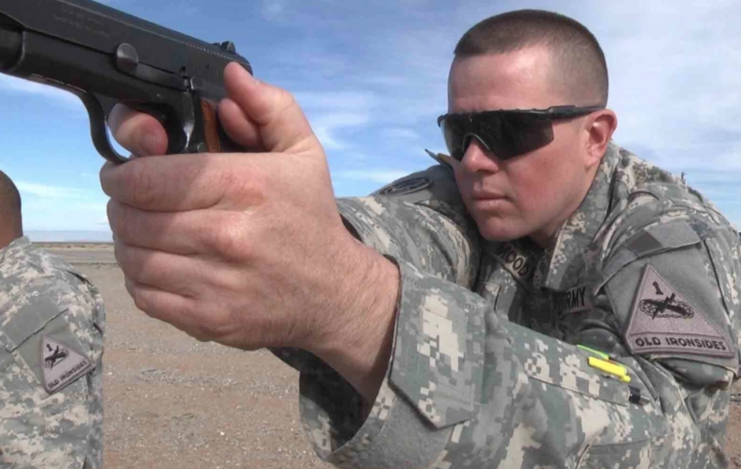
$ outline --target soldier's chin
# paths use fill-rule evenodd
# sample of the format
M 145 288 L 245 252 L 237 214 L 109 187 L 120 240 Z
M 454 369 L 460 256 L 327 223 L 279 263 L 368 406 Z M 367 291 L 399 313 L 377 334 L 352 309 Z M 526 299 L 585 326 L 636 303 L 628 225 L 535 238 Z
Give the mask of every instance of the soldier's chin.
M 501 220 L 494 221 L 490 220 L 481 221 L 477 220 L 477 224 L 479 231 L 483 238 L 490 241 L 509 241 L 521 238 L 527 235 L 528 233 L 514 224 Z

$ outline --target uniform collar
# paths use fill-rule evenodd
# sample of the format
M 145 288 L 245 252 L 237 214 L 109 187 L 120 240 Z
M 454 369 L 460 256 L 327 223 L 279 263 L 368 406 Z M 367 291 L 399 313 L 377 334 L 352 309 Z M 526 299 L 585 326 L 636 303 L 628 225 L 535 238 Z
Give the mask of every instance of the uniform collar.
M 584 267 L 583 255 L 602 225 L 609 212 L 611 197 L 611 185 L 612 175 L 619 159 L 619 149 L 614 143 L 610 142 L 590 188 L 578 209 L 566 220 L 557 234 L 555 244 L 548 250 L 538 266 L 534 280 L 535 286 L 556 290 L 563 290 L 574 286 L 580 281 L 574 277 L 580 275 Z

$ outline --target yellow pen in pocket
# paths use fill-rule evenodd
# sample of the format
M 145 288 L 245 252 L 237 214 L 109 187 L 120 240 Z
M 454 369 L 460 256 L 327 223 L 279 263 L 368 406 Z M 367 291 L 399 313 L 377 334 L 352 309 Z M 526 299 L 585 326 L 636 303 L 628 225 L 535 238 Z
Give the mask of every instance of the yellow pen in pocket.
M 627 372 L 627 368 L 617 363 L 600 359 L 601 358 L 593 357 L 588 357 L 588 364 L 592 367 L 600 370 L 608 374 L 615 376 L 625 383 L 630 383 L 631 379 Z

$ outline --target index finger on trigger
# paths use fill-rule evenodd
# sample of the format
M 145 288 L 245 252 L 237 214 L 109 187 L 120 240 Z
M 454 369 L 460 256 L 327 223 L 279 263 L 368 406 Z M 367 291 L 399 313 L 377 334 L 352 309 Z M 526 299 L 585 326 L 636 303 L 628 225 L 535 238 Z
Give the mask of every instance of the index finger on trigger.
M 108 118 L 108 122 L 111 132 L 118 143 L 132 153 L 138 156 L 162 155 L 166 153 L 168 142 L 167 135 L 161 123 L 155 118 L 145 113 L 135 111 L 124 105 L 117 104 L 112 110 Z

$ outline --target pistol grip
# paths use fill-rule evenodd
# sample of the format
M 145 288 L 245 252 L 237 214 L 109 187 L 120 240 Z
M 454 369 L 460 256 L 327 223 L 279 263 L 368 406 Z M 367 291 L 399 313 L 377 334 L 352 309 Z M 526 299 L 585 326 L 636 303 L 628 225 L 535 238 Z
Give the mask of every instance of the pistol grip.
M 217 108 L 218 104 L 214 101 L 207 99 L 200 98 L 199 103 L 202 125 L 203 141 L 205 148 L 197 150 L 203 152 L 207 151 L 215 153 L 236 152 L 244 151 L 244 149 L 231 140 L 226 134 L 220 124 L 217 114 Z
M 216 105 L 214 102 L 201 98 L 200 103 L 203 125 L 204 136 L 207 149 L 209 152 L 220 153 L 222 152 L 222 142 L 219 134 L 220 128 L 217 115 Z

